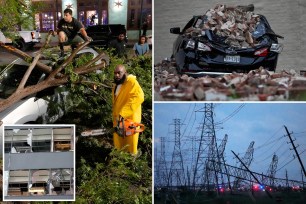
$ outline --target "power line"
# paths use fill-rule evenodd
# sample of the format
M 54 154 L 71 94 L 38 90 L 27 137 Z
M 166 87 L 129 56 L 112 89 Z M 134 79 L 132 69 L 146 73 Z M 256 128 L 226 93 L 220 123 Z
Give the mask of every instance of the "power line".
M 266 148 L 268 149 L 262 152 L 258 155 L 255 156 L 260 157 L 261 157 L 261 156 L 266 154 L 268 152 L 273 152 L 269 154 L 271 155 L 269 156 L 273 155 L 273 153 L 278 151 L 282 146 L 283 148 L 283 145 L 287 142 L 283 141 L 276 149 L 277 144 L 282 141 L 280 139 L 279 141 L 279 137 L 277 141 L 274 142 L 278 142 L 274 144 L 274 150 L 271 150 L 271 148 Z M 255 148 L 254 148 L 257 152 L 259 150 Z
M 290 163 L 295 160 L 295 156 L 294 158 L 281 167 L 275 171 L 277 172 L 286 166 Z
M 182 137 L 184 137 L 190 123 L 191 119 L 194 114 L 195 106 L 197 104 L 194 104 L 194 107 L 192 111 L 192 114 L 190 115 L 188 123 L 182 135 Z M 193 126 L 195 122 L 195 121 L 194 119 L 191 129 L 192 131 Z M 185 119 L 183 122 L 184 125 L 185 121 Z
M 189 104 L 188 110 L 183 121 L 183 125 L 185 123 L 187 116 L 190 110 L 190 108 L 192 104 Z
M 274 142 L 275 141 L 280 141 L 278 140 L 284 136 L 282 136 L 277 138 L 273 140 L 269 143 L 267 142 L 270 140 L 277 134 L 281 131 L 282 127 L 281 127 L 273 133 L 269 138 L 270 139 L 266 140 L 266 142 L 259 146 L 253 149 L 257 150 L 261 148 Z
M 221 120 L 220 121 L 215 123 L 215 125 L 219 125 L 225 123 L 227 121 L 240 111 L 245 105 L 246 104 L 243 104 L 238 107 L 238 108 L 225 118 Z
M 291 134 L 293 135 L 302 134 L 306 133 L 306 131 L 302 131 L 304 132 L 292 133 Z

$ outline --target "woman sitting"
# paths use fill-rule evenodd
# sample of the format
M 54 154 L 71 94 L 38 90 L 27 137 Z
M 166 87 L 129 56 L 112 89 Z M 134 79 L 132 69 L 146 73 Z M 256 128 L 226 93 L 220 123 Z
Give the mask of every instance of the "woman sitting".
M 140 36 L 139 41 L 136 43 L 135 43 L 133 48 L 134 52 L 134 56 L 136 56 L 147 55 L 149 52 L 149 46 L 147 42 L 146 36 Z

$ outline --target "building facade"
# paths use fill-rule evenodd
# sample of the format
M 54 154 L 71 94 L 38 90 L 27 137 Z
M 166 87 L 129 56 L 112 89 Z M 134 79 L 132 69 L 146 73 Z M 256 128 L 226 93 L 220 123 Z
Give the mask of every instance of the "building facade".
M 138 35 L 143 26 L 144 22 L 146 22 L 148 26 L 148 35 L 152 35 L 152 0 L 32 0 L 33 3 L 41 3 L 42 7 L 41 12 L 35 15 L 35 23 L 36 27 L 41 33 L 45 33 L 51 30 L 56 30 L 57 24 L 62 17 L 64 8 L 70 8 L 73 12 L 73 16 L 79 20 L 86 27 L 98 24 L 122 24 L 126 26 L 129 39 L 138 39 Z
M 44 125 L 36 126 L 30 126 L 24 125 L 22 126 L 4 126 L 4 172 L 3 177 L 4 183 L 3 188 L 4 200 L 9 201 L 26 200 L 30 201 L 39 200 L 51 200 L 55 201 L 60 200 L 73 201 L 75 198 L 75 181 L 74 177 L 75 173 L 75 158 L 74 143 L 75 125 L 63 126 L 48 126 Z

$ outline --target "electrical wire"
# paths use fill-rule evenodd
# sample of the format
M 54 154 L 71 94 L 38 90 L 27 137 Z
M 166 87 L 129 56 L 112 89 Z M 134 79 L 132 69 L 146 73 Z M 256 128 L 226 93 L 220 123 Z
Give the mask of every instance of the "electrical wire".
M 306 133 L 306 131 L 302 131 L 304 132 L 292 133 L 290 134 L 292 135 L 297 135 Z
M 306 153 L 306 149 L 304 150 L 300 153 L 299 152 L 300 155 L 304 153 L 305 151 Z
M 257 146 L 259 147 L 254 148 L 254 150 L 257 150 L 262 148 L 276 141 L 280 141 L 278 140 L 280 139 L 284 136 L 279 137 L 275 139 L 270 142 L 268 141 L 270 140 L 278 134 L 279 132 L 283 127 L 281 127 L 273 133 L 269 138 L 269 139 L 264 142 L 266 143 L 262 143 L 264 144 Z
M 292 158 L 296 157 L 290 152 L 286 158 L 284 159 L 282 159 L 283 157 L 280 158 L 278 164 L 278 166 L 280 166 L 284 164 L 284 163 L 288 161 L 289 158 L 294 157 Z
M 293 159 L 289 161 L 284 165 L 275 171 L 277 172 L 283 168 L 296 159 L 295 156 Z
M 185 129 L 184 130 L 183 135 L 182 133 L 182 137 L 184 137 L 187 130 L 189 126 L 191 119 L 194 114 L 194 110 L 195 110 L 196 105 L 195 103 L 192 111 L 192 113 L 189 118 L 189 121 Z M 195 122 L 195 121 L 194 119 L 191 129 L 192 131 L 193 126 Z
M 227 121 L 239 112 L 245 105 L 246 104 L 243 104 L 241 105 L 229 115 L 223 119 L 215 123 L 215 125 L 219 125 L 225 123 Z
M 183 125 L 184 124 L 189 113 L 190 109 L 190 108 L 192 104 L 189 104 L 188 111 L 186 113 L 185 117 L 183 121 Z
M 255 156 L 260 157 L 263 155 L 266 155 L 268 151 L 269 152 L 273 152 L 271 153 L 270 153 L 268 157 L 271 157 L 274 153 L 278 152 L 279 149 L 283 147 L 286 143 L 286 141 L 282 141 L 282 142 L 277 148 L 277 144 L 276 146 L 277 142 L 273 147 L 274 149 L 269 148 L 268 147 L 266 151 L 262 152 L 258 155 Z M 280 140 L 279 142 L 281 142 Z

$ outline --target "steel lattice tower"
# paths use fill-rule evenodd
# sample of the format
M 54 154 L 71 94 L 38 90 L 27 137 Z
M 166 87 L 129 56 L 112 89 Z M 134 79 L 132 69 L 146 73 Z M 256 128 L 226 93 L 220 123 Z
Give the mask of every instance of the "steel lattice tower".
M 227 172 L 224 165 L 221 164 L 225 163 L 224 154 L 226 144 L 228 139 L 228 135 L 226 133 L 221 143 L 218 147 L 218 152 L 220 160 L 216 166 L 217 166 L 217 171 L 218 169 L 221 173 L 221 183 L 224 184 L 224 180 L 222 171 L 223 172 Z M 229 177 L 228 180 L 229 182 Z
M 221 143 L 218 148 L 218 151 L 220 158 L 224 156 L 225 147 L 228 139 L 228 135 L 226 133 Z
M 267 182 L 267 184 L 271 185 L 269 186 L 274 186 L 275 184 L 274 185 L 274 180 L 276 172 L 278 161 L 278 156 L 275 154 L 274 153 L 271 163 L 267 172 L 267 175 L 269 178 Z
M 253 141 L 252 141 L 249 146 L 242 160 L 244 164 L 248 167 L 249 167 L 253 159 L 254 147 L 253 147 L 255 142 Z M 234 188 L 238 188 L 239 187 L 240 183 L 244 177 L 245 179 L 246 175 L 246 172 L 244 171 L 238 171 L 237 174 L 239 178 L 236 178 L 234 181 Z M 240 168 L 244 168 L 242 164 L 240 164 Z M 242 179 L 240 179 L 241 177 Z
M 176 186 L 176 187 L 185 185 L 185 177 L 184 173 L 183 160 L 181 152 L 181 143 L 180 139 L 181 135 L 180 130 L 182 123 L 181 125 L 180 119 L 174 119 L 174 133 L 175 137 L 174 144 L 174 148 L 172 156 L 172 160 L 170 169 L 169 173 L 168 186 L 172 186 L 172 187 Z
M 159 160 L 160 158 L 158 156 L 158 150 L 156 146 L 155 145 L 154 156 L 154 187 L 160 187 L 160 173 Z
M 218 153 L 216 141 L 214 121 L 213 112 L 213 104 L 205 103 L 204 112 L 204 118 L 203 123 L 201 129 L 201 135 L 198 141 L 197 141 L 199 145 L 195 163 L 194 173 L 193 180 L 193 184 L 194 188 L 200 185 L 206 187 L 207 190 L 209 190 L 210 186 L 216 182 L 217 182 L 216 174 L 214 175 L 213 169 L 215 169 L 215 162 L 210 162 L 218 158 Z
M 165 157 L 165 137 L 160 137 L 161 148 L 160 149 L 160 157 L 158 163 L 157 175 L 158 177 L 157 179 L 159 183 L 158 184 L 158 185 L 163 187 L 168 185 L 168 174 L 167 165 Z

